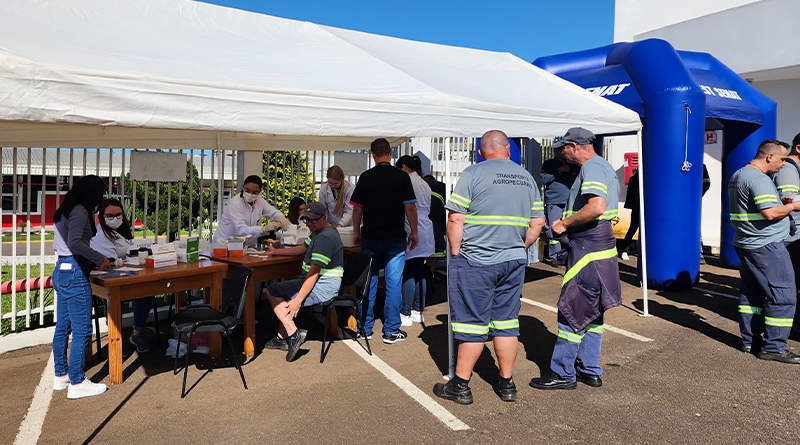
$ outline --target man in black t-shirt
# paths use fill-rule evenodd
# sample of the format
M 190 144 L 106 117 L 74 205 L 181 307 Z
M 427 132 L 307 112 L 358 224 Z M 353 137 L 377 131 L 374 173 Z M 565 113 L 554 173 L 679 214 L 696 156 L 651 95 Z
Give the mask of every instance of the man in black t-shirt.
M 391 147 L 386 139 L 380 138 L 372 142 L 371 149 L 372 157 L 377 165 L 360 176 L 350 202 L 354 206 L 353 217 L 354 239 L 356 245 L 360 244 L 362 253 L 372 256 L 372 272 L 368 299 L 360 307 L 361 330 L 360 334 L 370 339 L 374 323 L 374 305 L 377 292 L 378 270 L 385 269 L 386 295 L 384 310 L 383 341 L 389 345 L 407 339 L 407 334 L 401 330 L 400 310 L 402 301 L 401 288 L 406 249 L 407 244 L 412 251 L 417 245 L 417 225 L 416 198 L 409 175 L 391 165 Z M 405 223 L 407 217 L 412 232 L 406 240 Z

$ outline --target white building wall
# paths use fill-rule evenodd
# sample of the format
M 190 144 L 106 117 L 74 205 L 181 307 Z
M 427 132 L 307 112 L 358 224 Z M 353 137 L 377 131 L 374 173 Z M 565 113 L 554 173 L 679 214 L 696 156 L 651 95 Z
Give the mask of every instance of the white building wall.
M 789 80 L 754 82 L 753 84 L 757 89 L 778 103 L 777 114 L 777 139 L 791 143 L 795 135 L 800 134 L 800 79 L 791 79 Z
M 673 0 L 669 1 L 657 0 L 616 0 L 615 5 L 615 19 L 614 42 L 627 42 L 637 40 L 635 36 L 657 29 L 742 5 L 758 2 L 760 0 Z

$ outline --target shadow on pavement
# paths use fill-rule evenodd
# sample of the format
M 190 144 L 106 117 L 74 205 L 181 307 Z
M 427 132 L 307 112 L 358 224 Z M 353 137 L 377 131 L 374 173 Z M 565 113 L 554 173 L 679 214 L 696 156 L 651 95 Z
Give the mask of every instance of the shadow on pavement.
M 672 305 L 662 304 L 656 301 L 649 301 L 649 310 L 652 315 L 673 323 L 696 331 L 707 336 L 712 339 L 735 349 L 741 348 L 741 340 L 739 336 L 735 335 L 709 324 L 703 317 L 692 310 L 682 308 Z M 641 310 L 643 306 L 643 302 L 641 299 L 636 301 L 632 304 L 637 308 Z M 680 293 L 687 294 L 690 292 Z
M 91 443 L 93 440 L 114 417 L 122 408 L 138 391 L 147 381 L 150 377 L 145 377 L 125 398 L 117 407 L 113 410 L 109 414 L 83 443 L 85 445 Z

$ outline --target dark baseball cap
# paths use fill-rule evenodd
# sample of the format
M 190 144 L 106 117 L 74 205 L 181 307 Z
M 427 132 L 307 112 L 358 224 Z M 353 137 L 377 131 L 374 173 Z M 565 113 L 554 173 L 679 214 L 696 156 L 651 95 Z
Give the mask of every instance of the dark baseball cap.
M 552 148 L 560 148 L 568 144 L 573 143 L 577 145 L 589 145 L 593 143 L 595 139 L 595 135 L 590 131 L 580 127 L 574 127 L 569 129 L 565 135 L 560 140 L 556 141 L 552 144 Z
M 306 219 L 310 219 L 315 220 L 327 214 L 326 209 L 324 205 L 318 201 L 314 201 L 307 204 L 303 214 L 301 218 Z

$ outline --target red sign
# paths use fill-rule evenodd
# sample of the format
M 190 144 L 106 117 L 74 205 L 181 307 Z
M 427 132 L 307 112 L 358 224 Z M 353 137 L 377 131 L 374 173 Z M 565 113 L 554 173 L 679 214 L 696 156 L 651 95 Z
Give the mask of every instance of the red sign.
M 705 144 L 716 144 L 717 142 L 717 131 L 706 131 L 705 134 Z

